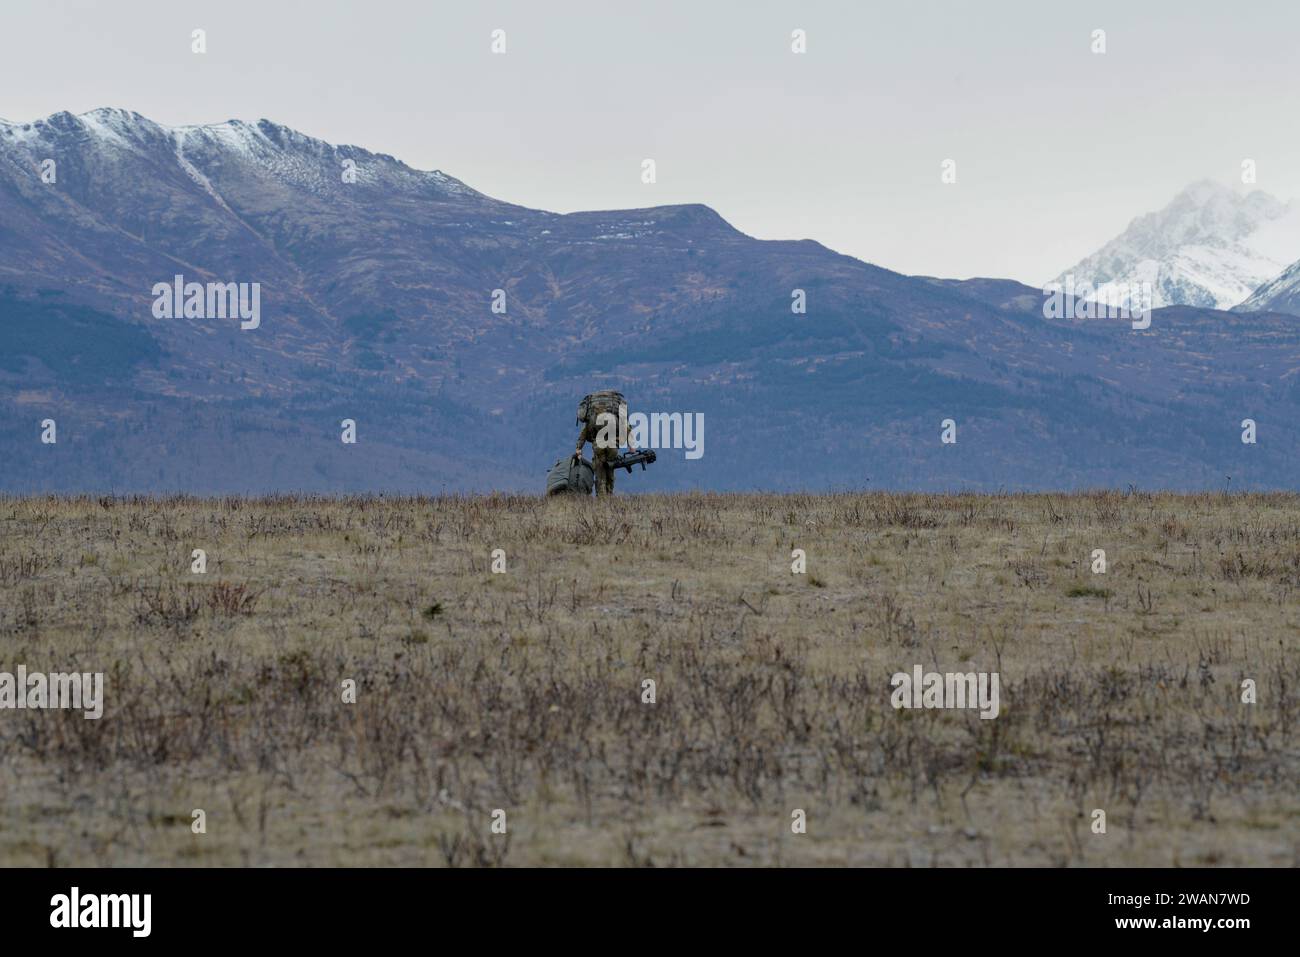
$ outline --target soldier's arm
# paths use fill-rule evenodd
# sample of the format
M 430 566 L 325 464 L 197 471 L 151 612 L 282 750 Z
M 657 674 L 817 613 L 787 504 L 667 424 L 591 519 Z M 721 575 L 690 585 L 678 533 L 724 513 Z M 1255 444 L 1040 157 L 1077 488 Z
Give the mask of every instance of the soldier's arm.
M 637 449 L 634 442 L 632 438 L 632 433 L 630 428 L 627 433 L 627 445 L 630 451 L 634 452 L 638 450 Z

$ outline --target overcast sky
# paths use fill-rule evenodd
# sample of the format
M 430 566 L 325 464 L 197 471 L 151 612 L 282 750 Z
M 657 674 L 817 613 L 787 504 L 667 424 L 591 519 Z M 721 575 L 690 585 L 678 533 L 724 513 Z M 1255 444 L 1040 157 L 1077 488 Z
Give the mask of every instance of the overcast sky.
M 1300 5 L 1293 2 L 918 2 L 709 0 L 461 2 L 120 0 L 111 3 L 4 0 L 0 5 L 0 116 L 13 121 L 116 105 L 174 125 L 268 118 L 324 139 L 392 154 L 418 169 L 442 169 L 493 197 L 555 211 L 704 202 L 748 234 L 767 239 L 805 238 L 901 272 L 959 277 L 1002 276 L 1040 285 L 1198 178 L 1238 182 L 1243 158 L 1258 162 L 1258 187 L 1285 199 L 1300 196 L 1300 123 L 1296 123 Z M 207 30 L 207 54 L 189 52 L 194 28 Z M 658 183 L 641 184 L 641 160 L 656 160 Z M 807 54 L 791 53 L 791 30 L 807 31 Z M 1106 30 L 1107 53 L 1090 52 L 1092 30 Z M 506 31 L 506 55 L 490 52 L 492 30 Z M 941 184 L 940 165 L 956 160 L 957 184 Z

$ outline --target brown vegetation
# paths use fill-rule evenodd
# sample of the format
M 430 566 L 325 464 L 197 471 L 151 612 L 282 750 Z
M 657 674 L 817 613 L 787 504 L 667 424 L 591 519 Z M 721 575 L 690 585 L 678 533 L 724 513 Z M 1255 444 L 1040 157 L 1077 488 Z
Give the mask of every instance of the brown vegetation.
M 579 502 L 536 498 L 0 499 L 0 670 L 104 671 L 106 712 L 99 722 L 69 712 L 0 710 L 0 864 L 769 864 L 1295 865 L 1300 858 L 1300 664 L 1300 499 L 1293 495 L 820 495 L 650 496 Z M 932 671 L 998 671 L 1002 714 L 990 722 L 969 711 L 894 711 L 889 676 L 919 664 Z M 807 552 L 807 575 L 791 574 L 794 548 Z M 791 812 L 807 812 L 807 834 L 791 834 Z M 194 548 L 207 551 L 207 573 L 190 572 Z M 493 810 L 506 811 L 507 835 L 490 832 Z M 194 808 L 207 812 L 207 834 L 191 833 Z M 1090 831 L 1095 808 L 1107 811 L 1107 834 Z M 1241 703 L 1245 678 L 1257 683 L 1258 704 Z M 1089 569 L 1095 548 L 1106 549 L 1106 574 Z M 506 573 L 492 573 L 492 550 L 505 550 Z M 656 703 L 642 703 L 643 680 L 656 682 Z M 343 680 L 356 680 L 356 703 L 343 702 Z

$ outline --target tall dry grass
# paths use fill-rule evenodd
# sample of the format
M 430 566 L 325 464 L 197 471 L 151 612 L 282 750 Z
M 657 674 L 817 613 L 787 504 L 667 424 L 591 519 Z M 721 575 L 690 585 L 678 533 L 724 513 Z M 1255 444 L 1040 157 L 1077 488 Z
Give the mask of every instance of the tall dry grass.
M 0 864 L 1029 864 L 1040 865 L 1297 864 L 1300 860 L 1299 642 L 1300 499 L 1292 495 L 1126 495 L 1107 492 L 1075 495 L 676 495 L 579 502 L 523 498 L 0 498 L 0 670 L 105 671 L 107 700 L 102 721 L 62 712 L 0 711 Z M 991 722 L 960 711 L 894 711 L 888 677 L 917 664 L 936 671 L 998 671 L 1003 713 Z M 192 549 L 207 550 L 207 573 L 190 573 Z M 1256 681 L 1258 704 L 1241 704 L 1241 681 Z M 808 833 L 791 834 L 792 810 L 806 811 Z M 1091 833 L 1093 809 L 1107 811 L 1107 834 Z M 791 574 L 794 548 L 807 552 L 807 574 Z M 193 809 L 206 811 L 207 834 L 191 833 Z M 1095 548 L 1106 549 L 1106 574 L 1089 570 Z M 507 834 L 490 832 L 495 809 L 506 811 Z M 507 572 L 492 574 L 492 550 L 505 550 Z M 357 702 L 343 703 L 343 680 L 357 682 Z M 644 680 L 656 682 L 656 703 L 642 703 Z

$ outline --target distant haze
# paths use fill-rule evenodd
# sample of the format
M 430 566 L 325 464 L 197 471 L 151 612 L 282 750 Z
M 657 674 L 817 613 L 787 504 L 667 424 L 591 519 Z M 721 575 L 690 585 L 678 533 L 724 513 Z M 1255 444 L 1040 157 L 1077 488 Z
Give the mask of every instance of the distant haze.
M 420 169 L 441 169 L 493 197 L 555 212 L 705 202 L 746 233 L 762 238 L 811 238 L 850 255 L 902 272 L 954 277 L 1001 276 L 1038 284 L 1095 251 L 1141 214 L 1161 207 L 1190 182 L 1207 177 L 1236 187 L 1243 158 L 1258 163 L 1258 188 L 1284 200 L 1300 195 L 1300 130 L 1293 118 L 1295 36 L 1300 35 L 1300 8 L 1292 3 L 965 3 L 699 2 L 612 3 L 220 2 L 50 3 L 6 0 L 0 18 L 6 53 L 0 60 L 0 115 L 14 121 L 116 105 L 173 125 L 266 117 L 324 139 L 387 152 Z M 639 164 L 647 157 L 657 162 L 658 183 L 642 185 Z M 957 160 L 958 183 L 940 184 L 940 163 Z M 190 53 L 190 32 L 206 29 L 208 53 Z M 507 54 L 490 53 L 491 30 L 506 30 Z M 794 28 L 807 30 L 808 53 L 790 53 Z M 1090 34 L 1105 29 L 1108 53 L 1090 53 Z

